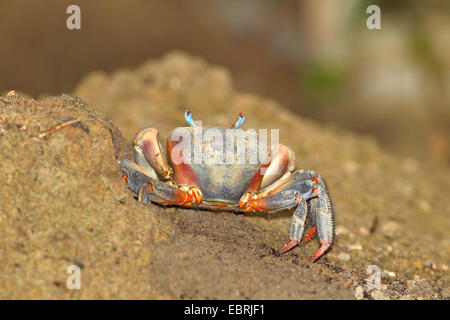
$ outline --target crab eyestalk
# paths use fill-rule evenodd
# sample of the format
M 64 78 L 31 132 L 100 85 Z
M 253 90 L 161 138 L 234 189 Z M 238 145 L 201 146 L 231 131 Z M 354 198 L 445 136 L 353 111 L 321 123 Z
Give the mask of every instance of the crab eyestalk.
M 245 116 L 243 112 L 240 112 L 237 118 L 235 123 L 231 126 L 231 129 L 238 129 L 243 123 L 245 119 Z
M 188 123 L 191 127 L 195 127 L 195 126 L 192 113 L 190 110 L 191 109 L 186 109 L 185 114 L 185 118 Z

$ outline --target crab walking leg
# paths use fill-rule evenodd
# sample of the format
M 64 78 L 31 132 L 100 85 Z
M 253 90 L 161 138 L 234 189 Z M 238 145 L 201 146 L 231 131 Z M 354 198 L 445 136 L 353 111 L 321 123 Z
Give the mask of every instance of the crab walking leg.
M 310 180 L 303 181 L 302 184 L 306 183 L 310 184 L 312 194 L 310 199 L 308 199 L 309 207 L 309 213 L 312 223 L 316 229 L 321 247 L 316 252 L 308 261 L 315 261 L 331 246 L 333 238 L 334 232 L 333 218 L 334 218 L 333 210 L 331 200 L 329 196 L 325 181 L 319 175 Z M 291 231 L 291 243 L 284 247 L 284 252 L 296 245 L 301 239 L 300 235 Z M 298 224 L 296 214 L 298 207 L 293 218 L 292 224 L 294 225 Z
M 306 220 L 307 216 L 307 206 L 305 198 L 301 197 L 297 207 L 294 212 L 292 220 L 290 233 L 291 237 L 291 242 L 284 246 L 285 247 L 281 250 L 285 252 L 295 247 L 298 243 L 297 238 L 301 240 L 303 233 Z
M 263 189 L 259 192 L 248 192 L 243 195 L 239 203 L 239 207 L 244 210 L 262 212 L 274 212 L 292 208 L 297 206 L 300 200 L 300 196 L 304 196 L 307 201 L 316 196 L 313 189 L 316 183 L 306 171 L 296 171 L 292 173 L 289 172 L 268 187 Z
M 308 209 L 308 217 L 314 227 L 310 230 L 309 234 L 298 244 L 304 243 L 307 239 L 312 237 L 315 232 L 318 233 L 321 246 L 317 252 L 307 261 L 317 260 L 331 245 L 333 239 L 334 231 L 333 219 L 334 217 L 333 208 L 327 185 L 325 179 L 318 175 L 313 171 L 299 170 L 301 171 L 297 171 L 299 180 L 309 180 L 313 182 L 312 190 L 318 197 L 313 197 L 307 201 Z M 298 238 L 293 240 L 291 235 L 291 242 L 283 248 L 283 253 L 293 248 L 298 242 Z
M 310 231 L 303 239 L 299 244 L 302 244 L 306 242 L 306 240 L 310 239 L 317 231 L 317 227 L 313 227 Z
M 311 213 L 311 222 L 317 227 L 317 231 L 321 245 L 321 248 L 307 261 L 317 260 L 332 244 L 334 233 L 334 211 L 327 184 L 324 178 L 312 171 L 305 171 L 301 174 L 305 177 L 310 177 L 313 182 L 316 183 L 315 192 L 318 196 L 308 201 L 309 210 Z
M 333 210 L 332 203 L 327 190 L 323 188 L 323 187 L 320 183 L 317 187 L 318 198 L 314 199 L 311 199 L 317 201 L 317 206 L 312 212 L 312 216 L 314 217 L 315 223 L 321 246 L 319 249 L 308 261 L 314 261 L 318 259 L 331 245 L 333 240 L 334 230 L 334 214 Z
M 319 249 L 309 261 L 318 259 L 331 245 L 333 238 L 333 212 L 331 200 L 328 193 L 328 189 L 324 179 L 316 174 L 312 171 L 306 171 L 300 170 L 286 176 L 258 194 L 245 194 L 240 202 L 240 207 L 245 212 L 255 211 L 260 212 L 272 212 L 297 207 L 293 215 L 291 227 L 291 242 L 284 247 L 282 251 L 285 252 L 293 248 L 301 241 L 306 218 L 309 217 L 312 225 L 316 228 L 321 246 Z
M 202 201 L 202 196 L 201 191 L 196 188 L 178 187 L 158 180 L 151 176 L 135 163 L 127 160 L 121 160 L 121 169 L 124 175 L 127 186 L 141 202 L 153 202 L 164 205 L 175 205 L 192 206 L 196 205 Z

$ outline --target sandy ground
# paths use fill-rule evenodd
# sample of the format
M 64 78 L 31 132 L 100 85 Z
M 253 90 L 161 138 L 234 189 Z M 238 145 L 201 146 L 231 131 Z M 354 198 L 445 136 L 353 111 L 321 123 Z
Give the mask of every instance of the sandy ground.
M 441 169 L 424 167 L 414 160 L 394 158 L 380 149 L 372 139 L 307 120 L 293 114 L 271 99 L 237 92 L 228 71 L 221 67 L 209 65 L 201 59 L 174 52 L 159 60 L 150 61 L 135 70 L 121 70 L 111 74 L 99 72 L 88 75 L 72 93 L 82 99 L 66 95 L 36 100 L 18 94 L 0 97 L 0 137 L 2 182 L 0 188 L 0 298 L 48 298 L 215 299 L 247 298 L 254 299 L 449 299 L 448 272 L 450 244 L 448 195 L 450 188 L 450 173 Z M 196 119 L 207 125 L 229 126 L 241 110 L 247 114 L 245 128 L 280 128 L 280 142 L 289 145 L 297 154 L 297 167 L 315 170 L 327 179 L 336 208 L 336 240 L 331 250 L 315 264 L 307 263 L 307 258 L 319 247 L 316 239 L 281 256 L 277 252 L 287 240 L 292 211 L 266 215 L 248 215 L 169 208 L 139 203 L 123 185 L 117 159 L 131 158 L 131 139 L 138 129 L 149 126 L 159 129 L 163 141 L 172 128 L 184 124 L 183 114 L 185 105 L 190 105 Z M 82 290 L 66 289 L 67 267 L 73 264 L 81 266 Z M 366 286 L 367 268 L 372 264 L 381 272 L 381 288 L 372 290 Z M 67 121 L 80 119 L 75 123 L 40 138 L 43 132 Z

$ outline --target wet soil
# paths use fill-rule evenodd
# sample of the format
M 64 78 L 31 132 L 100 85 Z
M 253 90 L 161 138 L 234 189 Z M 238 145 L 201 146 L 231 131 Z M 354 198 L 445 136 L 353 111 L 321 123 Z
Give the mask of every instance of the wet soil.
M 272 99 L 238 92 L 227 70 L 180 52 L 174 52 L 158 60 L 152 60 L 133 70 L 120 70 L 112 74 L 97 72 L 88 75 L 71 94 L 35 100 L 17 93 L 0 97 L 0 147 L 2 180 L 0 184 L 0 297 L 4 298 L 197 299 L 400 299 L 449 299 L 448 272 L 450 246 L 448 193 L 450 189 L 450 173 L 441 169 L 425 167 L 415 160 L 395 158 L 381 149 L 373 139 L 305 119 L 292 113 Z M 314 264 L 305 261 L 319 246 L 315 239 L 283 255 L 277 252 L 288 240 L 291 211 L 267 215 L 249 215 L 192 210 L 139 203 L 123 185 L 118 160 L 124 158 L 131 159 L 131 141 L 136 131 L 145 127 L 154 127 L 160 130 L 162 141 L 175 126 L 184 125 L 183 113 L 186 105 L 190 106 L 196 118 L 206 125 L 229 126 L 241 110 L 247 114 L 245 128 L 279 129 L 281 143 L 289 145 L 295 152 L 297 167 L 315 170 L 327 179 L 336 210 L 336 240 L 331 250 Z M 81 267 L 82 290 L 67 290 L 67 267 L 74 264 Z M 380 271 L 381 285 L 380 289 L 369 289 L 366 282 L 372 267 Z M 71 120 L 80 120 L 53 132 L 48 130 Z

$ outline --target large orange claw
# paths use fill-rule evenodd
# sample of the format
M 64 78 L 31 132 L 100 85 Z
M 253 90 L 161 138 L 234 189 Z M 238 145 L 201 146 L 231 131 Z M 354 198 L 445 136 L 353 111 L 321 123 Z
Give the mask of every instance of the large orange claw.
M 191 207 L 191 206 L 195 206 L 201 203 L 203 199 L 203 197 L 202 193 L 200 189 L 196 187 L 192 187 L 182 186 L 178 189 L 181 196 L 182 194 L 182 199 L 178 199 L 169 203 L 166 203 L 166 205 L 175 205 Z

